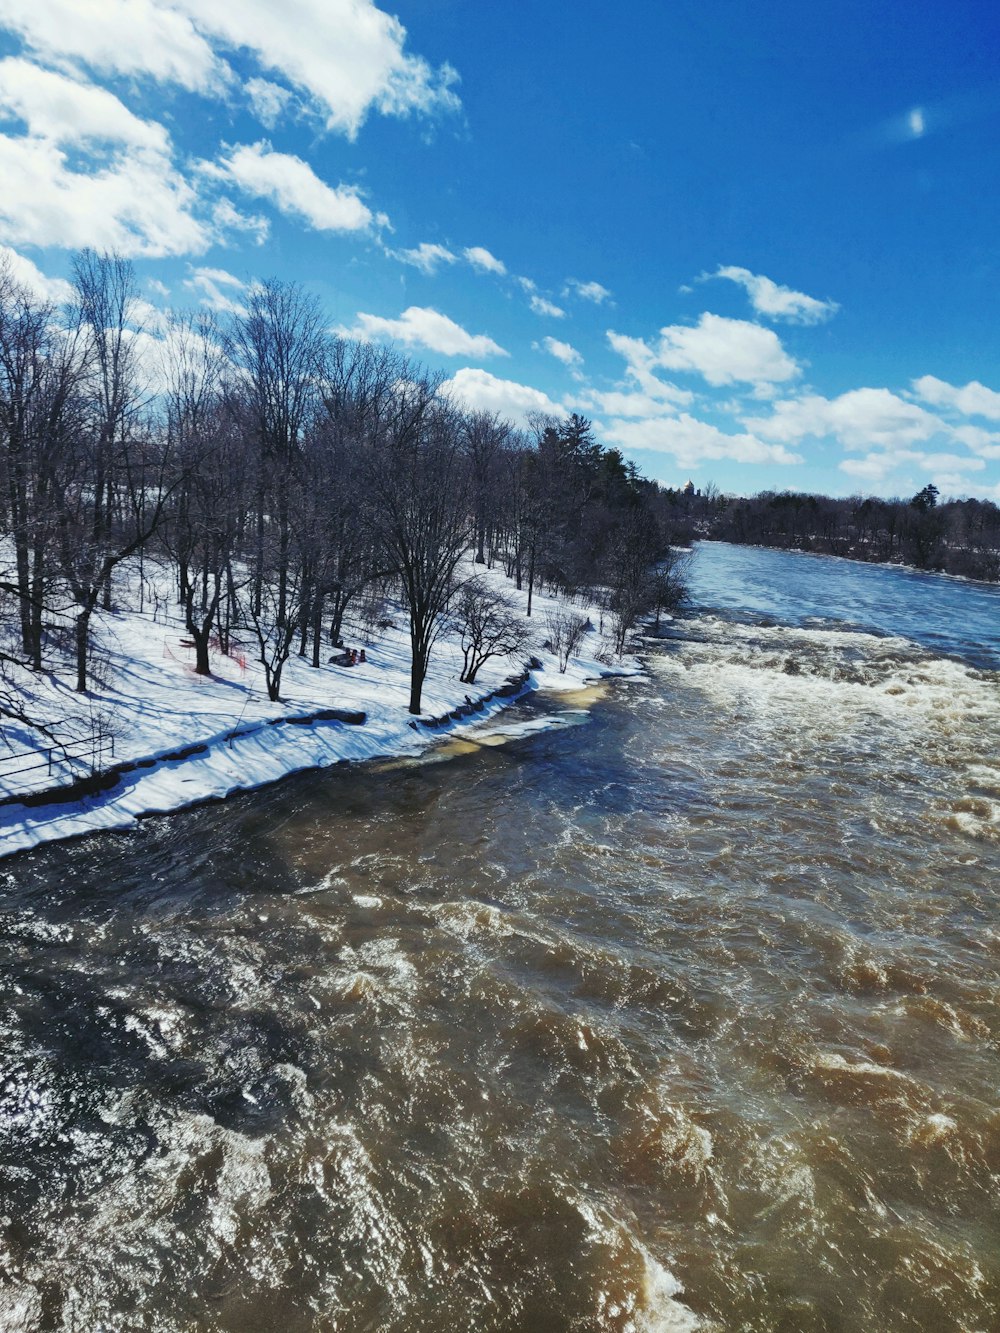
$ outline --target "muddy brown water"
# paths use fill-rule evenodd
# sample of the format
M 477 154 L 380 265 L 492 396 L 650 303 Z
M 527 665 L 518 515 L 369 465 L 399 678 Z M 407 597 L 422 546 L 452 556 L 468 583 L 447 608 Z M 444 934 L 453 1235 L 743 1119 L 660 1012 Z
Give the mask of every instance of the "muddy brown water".
M 441 1330 L 979 1331 L 1000 1329 L 1000 703 L 989 638 L 969 612 L 950 651 L 850 615 L 772 615 L 734 588 L 732 571 L 775 553 L 707 553 L 700 576 L 703 604 L 648 651 L 648 676 L 575 698 L 535 698 L 422 759 L 298 776 L 264 792 L 0 863 L 0 1330 L 436 1333 Z M 945 596 L 961 609 L 966 585 L 941 580 Z

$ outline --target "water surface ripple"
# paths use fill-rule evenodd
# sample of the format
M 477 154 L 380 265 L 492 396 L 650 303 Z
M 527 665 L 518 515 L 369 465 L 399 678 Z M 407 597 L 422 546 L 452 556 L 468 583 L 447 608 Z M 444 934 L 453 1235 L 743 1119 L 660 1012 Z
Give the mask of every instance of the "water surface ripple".
M 647 678 L 611 685 L 602 699 L 538 700 L 425 760 L 299 776 L 260 794 L 4 862 L 0 908 L 0 1329 L 288 1332 L 556 1331 L 983 1331 L 1000 1327 L 1000 936 L 996 908 L 1000 838 L 1000 711 L 995 590 L 940 579 L 927 603 L 926 583 L 827 560 L 712 546 L 695 557 L 696 609 L 650 649 Z

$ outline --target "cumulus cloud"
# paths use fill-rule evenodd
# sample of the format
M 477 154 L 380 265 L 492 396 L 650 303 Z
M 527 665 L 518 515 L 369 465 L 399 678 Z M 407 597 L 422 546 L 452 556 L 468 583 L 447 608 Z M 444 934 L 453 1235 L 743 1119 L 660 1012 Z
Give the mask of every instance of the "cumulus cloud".
M 848 391 L 832 399 L 813 394 L 775 402 L 770 417 L 743 417 L 743 425 L 765 438 L 791 443 L 811 437 L 820 438 L 831 436 L 848 448 L 861 449 L 873 446 L 898 448 L 928 439 L 944 427 L 940 419 L 915 403 L 909 402 L 885 388 L 865 387 Z
M 331 187 L 319 178 L 310 166 L 299 157 L 273 150 L 265 140 L 252 145 L 238 145 L 215 164 L 203 164 L 202 169 L 206 174 L 231 180 L 249 195 L 270 200 L 283 212 L 304 221 L 315 230 L 342 232 L 365 231 L 377 222 L 384 223 L 382 215 L 376 217 L 360 197 L 357 189 L 347 186 Z
M 562 318 L 566 315 L 564 310 L 549 300 L 533 292 L 530 297 L 529 304 L 532 311 L 540 316 L 556 318 Z
M 726 460 L 742 463 L 791 465 L 802 462 L 801 456 L 778 445 L 765 442 L 748 433 L 730 434 L 702 420 L 683 413 L 675 417 L 663 416 L 633 420 L 613 420 L 605 427 L 605 437 L 607 441 L 627 450 L 648 450 L 670 454 L 682 467 L 694 467 L 704 462 Z
M 760 314 L 772 319 L 807 325 L 821 322 L 831 317 L 839 308 L 837 302 L 820 300 L 777 283 L 765 276 L 753 274 L 750 270 L 736 266 L 720 266 L 714 274 L 702 274 L 702 280 L 717 278 L 729 280 L 743 287 L 750 298 L 753 308 Z
M 18 244 L 110 247 L 130 255 L 159 256 L 201 253 L 219 235 L 238 228 L 261 240 L 268 234 L 266 220 L 211 196 L 206 179 L 227 180 L 320 231 L 354 232 L 388 224 L 351 185 L 329 185 L 303 160 L 262 143 L 225 148 L 218 163 L 201 165 L 200 177 L 180 169 L 166 126 L 135 114 L 114 93 L 90 81 L 95 75 L 128 78 L 133 97 L 147 78 L 209 97 L 229 97 L 238 79 L 229 62 L 233 52 L 240 51 L 240 81 L 254 113 L 268 126 L 275 123 L 294 96 L 302 111 L 321 117 L 329 128 L 353 137 L 371 112 L 401 116 L 456 108 L 455 74 L 447 65 L 436 69 L 406 50 L 406 29 L 371 0 L 289 0 L 280 10 L 263 0 L 67 0 L 0 0 L 0 22 L 34 59 L 19 55 L 0 60 L 0 197 L 0 238 Z M 473 260 L 493 259 L 477 248 Z
M 603 391 L 590 388 L 577 394 L 570 405 L 575 408 L 609 417 L 628 418 L 650 418 L 674 414 L 682 407 L 690 406 L 694 396 L 690 393 L 670 385 L 657 382 L 653 393 L 617 390 Z
M 662 379 L 655 374 L 656 355 L 643 340 L 608 331 L 607 336 L 609 344 L 626 362 L 626 383 L 633 382 L 638 386 L 639 392 L 631 391 L 623 395 L 604 395 L 593 392 L 595 400 L 607 397 L 611 402 L 618 396 L 635 403 L 645 399 L 658 403 L 658 412 L 671 411 L 678 406 L 688 406 L 694 401 L 694 394 Z M 625 416 L 656 415 L 639 411 L 624 411 L 616 414 Z M 602 410 L 612 413 L 615 409 L 608 407 Z
M 469 409 L 498 413 L 504 418 L 522 426 L 526 425 L 531 416 L 538 413 L 560 417 L 565 415 L 565 410 L 544 393 L 530 386 L 499 378 L 484 370 L 466 367 L 460 370 L 442 385 L 442 391 Z
M 0 119 L 15 120 L 17 133 L 0 135 L 0 239 L 19 244 L 108 248 L 130 255 L 161 256 L 200 252 L 209 244 L 210 232 L 196 216 L 197 194 L 172 164 L 169 137 L 163 126 L 138 118 L 114 94 L 59 73 L 43 70 L 18 57 L 0 62 Z
M 451 265 L 457 262 L 457 255 L 443 245 L 425 242 L 414 248 L 389 252 L 396 258 L 402 262 L 417 268 L 429 275 L 434 273 L 441 264 Z
M 936 479 L 943 474 L 953 478 L 966 472 L 981 471 L 986 465 L 982 459 L 947 453 L 931 453 L 902 449 L 871 452 L 860 459 L 845 459 L 839 465 L 840 470 L 849 475 L 874 483 L 879 483 L 903 468 L 916 469 L 921 476 L 932 476 Z
M 968 424 L 962 424 L 951 428 L 950 437 L 954 442 L 965 445 L 972 453 L 989 460 L 1000 460 L 1000 433 L 988 431 L 980 427 Z
M 484 247 L 475 246 L 466 248 L 463 252 L 464 257 L 471 266 L 479 271 L 493 273 L 501 276 L 507 273 L 505 264 Z
M 254 51 L 263 68 L 278 72 L 308 95 L 325 116 L 326 126 L 354 138 L 371 109 L 395 116 L 455 109 L 459 103 L 453 88 L 458 76 L 447 64 L 435 71 L 425 59 L 405 52 L 406 30 L 398 19 L 377 8 L 371 0 L 288 0 L 278 8 L 269 0 L 244 0 L 237 6 L 230 0 L 174 0 L 175 7 L 187 13 L 198 29 L 227 47 Z
M 750 322 L 725 318 L 705 312 L 696 326 L 673 325 L 661 329 L 658 342 L 651 346 L 642 339 L 631 338 L 609 331 L 607 336 L 612 347 L 626 358 L 630 370 L 639 380 L 659 369 L 696 372 L 715 387 L 736 383 L 761 384 L 782 383 L 800 374 L 799 365 L 787 354 L 775 332 Z
M 62 144 L 75 144 L 89 141 L 114 143 L 157 153 L 169 151 L 169 137 L 163 125 L 138 118 L 113 93 L 95 85 L 83 83 L 20 58 L 0 59 L 0 119 L 14 118 L 25 122 L 29 135 Z
M 216 56 L 207 40 L 196 30 L 191 18 L 171 4 L 147 0 L 29 0 L 0 0 L 0 23 L 18 34 L 29 48 L 45 58 L 56 62 L 77 61 L 99 72 L 126 75 L 143 75 L 197 92 L 219 91 L 231 77 L 227 66 Z
M 507 356 L 507 352 L 487 335 L 472 335 L 447 316 L 431 308 L 411 306 L 396 320 L 358 312 L 356 326 L 339 330 L 341 335 L 367 341 L 388 339 L 448 356 Z
M 0 245 L 0 271 L 6 268 L 16 282 L 42 300 L 58 305 L 73 301 L 74 291 L 71 283 L 63 279 L 51 277 L 45 274 L 29 259 L 8 246 Z
M 573 369 L 583 364 L 583 357 L 571 344 L 556 339 L 547 335 L 541 342 L 540 347 L 567 367 Z
M 218 92 L 235 78 L 224 54 L 232 49 L 252 53 L 263 73 L 274 73 L 301 92 L 331 129 L 354 137 L 372 109 L 387 115 L 429 114 L 457 108 L 456 73 L 446 64 L 435 70 L 426 60 L 405 51 L 406 31 L 398 19 L 382 11 L 370 0 L 288 0 L 280 7 L 264 0 L 141 0 L 0 0 L 0 21 L 15 31 L 32 50 L 51 61 L 78 61 L 98 72 L 148 77 L 200 92 Z
M 953 410 L 964 415 L 977 415 L 993 420 L 1000 420 L 1000 394 L 977 381 L 971 381 L 960 388 L 928 374 L 912 381 L 912 388 L 920 398 L 936 407 Z
M 565 296 L 575 296 L 599 305 L 610 299 L 611 291 L 598 282 L 594 281 L 583 282 L 573 278 L 568 278 L 561 293 Z
M 104 164 L 86 171 L 74 170 L 62 148 L 51 140 L 0 136 L 0 238 L 18 244 L 76 248 L 88 246 L 151 257 L 201 253 L 211 240 L 209 231 L 193 212 L 198 201 L 194 190 L 160 152 L 124 150 L 114 153 Z

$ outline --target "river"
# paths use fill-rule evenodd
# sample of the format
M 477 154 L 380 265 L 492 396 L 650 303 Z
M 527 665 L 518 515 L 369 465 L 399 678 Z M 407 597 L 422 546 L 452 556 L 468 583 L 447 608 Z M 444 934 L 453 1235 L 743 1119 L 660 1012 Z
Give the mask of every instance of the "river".
M 917 1331 L 983 1333 L 1000 1325 L 1000 589 L 810 556 L 702 544 L 692 562 L 693 607 L 648 648 L 648 674 L 570 698 L 533 699 L 422 759 L 300 775 L 265 791 L 0 863 L 0 1185 L 0 1330 L 176 1333 L 491 1333 Z

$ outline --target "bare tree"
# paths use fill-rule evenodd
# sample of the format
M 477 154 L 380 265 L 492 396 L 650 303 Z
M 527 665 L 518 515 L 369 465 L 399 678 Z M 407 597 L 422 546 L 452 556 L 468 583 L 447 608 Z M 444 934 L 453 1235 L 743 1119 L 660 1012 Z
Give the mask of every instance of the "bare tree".
M 271 279 L 249 291 L 246 313 L 235 317 L 228 333 L 227 352 L 237 370 L 249 426 L 257 446 L 257 556 L 254 567 L 263 571 L 268 500 L 272 501 L 277 532 L 277 607 L 283 625 L 287 614 L 291 530 L 289 506 L 293 474 L 306 424 L 317 403 L 325 346 L 324 319 L 317 300 L 298 285 Z M 263 584 L 256 583 L 254 597 L 259 612 Z
M 469 472 L 460 445 L 460 423 L 454 410 L 439 398 L 435 381 L 413 375 L 397 384 L 391 408 L 385 411 L 376 440 L 368 454 L 368 477 L 373 503 L 370 521 L 386 565 L 399 581 L 410 622 L 411 658 L 410 713 L 420 713 L 422 691 L 433 645 L 444 626 L 444 619 L 455 588 L 455 570 L 471 539 Z
M 95 500 L 90 510 L 93 545 L 100 548 L 114 520 L 116 470 L 121 450 L 125 447 L 129 433 L 143 406 L 143 391 L 139 371 L 136 334 L 142 331 L 137 318 L 137 289 L 132 262 L 117 254 L 97 252 L 88 248 L 79 253 L 73 263 L 79 324 L 87 334 L 88 396 L 91 425 L 90 459 Z M 110 569 L 102 585 L 106 607 L 111 607 Z
M 176 478 L 171 475 L 170 436 L 140 414 L 144 390 L 136 348 L 133 317 L 134 281 L 131 265 L 120 257 L 85 251 L 78 257 L 75 270 L 79 308 L 79 325 L 85 339 L 88 373 L 79 385 L 85 401 L 78 430 L 64 434 L 53 457 L 50 479 L 54 530 L 61 572 L 76 606 L 75 622 L 77 691 L 86 692 L 91 616 L 102 595 L 109 606 L 111 576 L 118 566 L 138 551 L 160 525 Z
M 279 702 L 283 669 L 290 655 L 297 628 L 301 587 L 295 566 L 286 569 L 282 595 L 278 590 L 278 547 L 276 542 L 265 543 L 264 556 L 266 564 L 265 570 L 257 570 L 252 560 L 243 583 L 234 583 L 241 624 L 252 632 L 256 642 L 257 656 L 264 670 L 268 698 L 273 702 Z
M 487 661 L 495 657 L 514 657 L 526 650 L 531 641 L 531 632 L 511 599 L 502 591 L 481 578 L 473 578 L 463 584 L 456 598 L 452 618 L 459 632 L 463 656 L 463 669 L 459 679 L 470 684 L 475 683 L 478 672 Z
M 475 562 L 481 564 L 486 563 L 485 547 L 490 518 L 494 503 L 497 461 L 511 433 L 511 426 L 497 414 L 480 411 L 467 415 L 463 421 L 463 446 L 471 464 L 475 525 Z
M 79 337 L 57 325 L 55 307 L 36 300 L 12 275 L 8 261 L 0 263 L 0 476 L 3 482 L 0 509 L 13 540 L 22 649 L 36 670 L 41 669 L 43 608 L 50 584 L 53 529 L 51 480 L 54 456 L 80 428 L 78 388 L 85 366 Z
M 560 673 L 565 673 L 571 656 L 577 651 L 589 627 L 589 623 L 586 618 L 567 610 L 559 610 L 546 614 L 546 627 L 548 634 L 548 647 L 556 654 Z
M 210 675 L 209 651 L 213 628 L 217 626 L 223 594 L 231 584 L 228 576 L 242 530 L 247 499 L 247 450 L 231 414 L 224 409 L 224 376 L 227 365 L 214 319 L 203 314 L 173 319 L 165 347 L 169 429 L 179 474 L 165 536 L 178 562 L 179 590 L 187 629 L 195 646 L 197 674 Z

